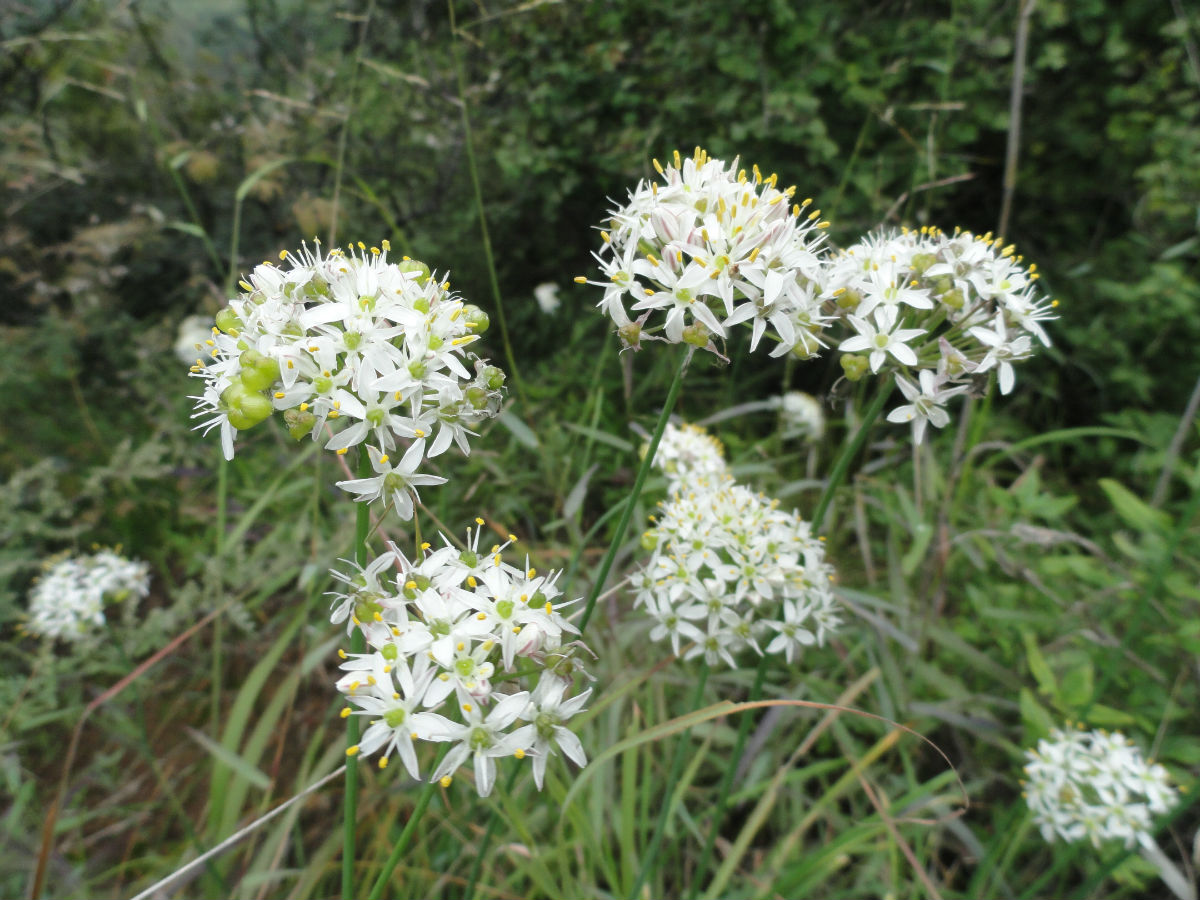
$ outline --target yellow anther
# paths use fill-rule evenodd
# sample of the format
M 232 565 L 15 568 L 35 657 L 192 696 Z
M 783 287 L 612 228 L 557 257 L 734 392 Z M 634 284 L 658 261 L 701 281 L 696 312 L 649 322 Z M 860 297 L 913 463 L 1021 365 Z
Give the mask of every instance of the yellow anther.
M 422 542 L 421 547 L 422 550 L 426 550 L 430 549 L 431 545 L 429 542 Z
M 674 150 L 673 153 L 674 166 L 678 169 L 681 165 L 681 157 L 678 150 Z
M 518 542 L 518 537 L 510 533 L 507 537 L 509 541 L 513 543 Z
M 749 262 L 752 263 L 756 260 L 758 256 L 760 251 L 760 247 L 755 247 L 752 251 L 749 257 Z
M 442 777 L 439 781 L 440 786 L 445 789 L 451 785 L 452 781 L 451 776 L 447 775 Z
M 239 280 L 239 284 L 244 290 L 252 292 L 254 289 L 252 285 L 243 280 Z
M 348 448 L 341 448 L 336 451 L 337 456 L 338 455 L 344 455 L 348 452 Z
M 467 581 L 468 586 L 473 589 L 477 586 L 477 582 L 474 576 L 468 576 Z
M 382 616 L 380 612 L 376 611 L 373 616 L 374 621 L 378 622 L 382 622 L 383 620 Z
M 481 621 L 486 620 L 488 614 L 481 612 L 477 614 L 477 620 Z
M 421 429 L 414 429 L 414 436 L 418 438 L 422 438 L 426 436 L 426 432 Z
M 347 655 L 343 649 L 339 648 L 337 652 L 340 659 L 346 659 Z
M 473 708 L 470 703 L 462 703 L 462 709 L 466 712 L 471 712 Z
M 388 762 L 388 757 L 381 757 L 378 763 L 378 767 L 382 770 L 387 768 Z
M 340 717 L 344 719 L 348 717 L 352 714 L 352 709 L 349 707 L 344 707 L 340 713 Z
M 601 231 L 602 238 L 605 243 L 611 243 L 611 237 L 607 231 Z
M 386 454 L 385 454 L 380 457 L 379 462 L 381 464 L 385 464 L 389 461 L 390 457 Z
M 287 368 L 289 369 L 293 369 L 294 367 L 294 362 L 290 359 L 288 360 L 287 361 Z
M 416 581 L 410 580 L 405 583 L 405 588 L 411 590 L 415 590 L 417 587 Z
M 481 526 L 485 524 L 485 522 L 483 518 L 477 517 L 475 519 L 476 524 Z
M 284 392 L 275 392 L 273 396 L 277 399 L 282 399 L 286 396 Z
M 527 572 L 527 577 L 532 579 L 532 578 L 536 577 L 536 568 L 530 568 Z
M 520 760 L 521 759 L 525 758 L 526 752 L 522 749 L 518 748 L 514 753 L 514 757 Z
M 575 283 L 582 284 L 586 284 L 588 280 L 586 276 L 576 276 L 574 279 Z
M 652 162 L 657 172 L 661 175 L 665 174 L 664 169 L 656 158 L 652 158 Z
M 353 745 L 355 746 L 348 747 L 345 754 L 349 757 L 355 757 L 359 752 L 359 745 Z
M 391 247 L 390 243 L 386 238 L 381 242 L 382 248 L 385 252 L 390 251 Z

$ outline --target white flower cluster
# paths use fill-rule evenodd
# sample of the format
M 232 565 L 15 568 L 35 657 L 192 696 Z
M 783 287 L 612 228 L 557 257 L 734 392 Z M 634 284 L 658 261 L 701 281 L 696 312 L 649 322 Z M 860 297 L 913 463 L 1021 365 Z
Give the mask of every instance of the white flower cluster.
M 703 427 L 686 423 L 679 426 L 669 422 L 663 432 L 652 464 L 664 472 L 668 480 L 669 488 L 672 492 L 684 481 L 689 481 L 696 477 L 719 477 L 726 474 L 727 468 L 723 448 L 719 440 L 710 435 Z
M 606 279 L 601 307 L 612 318 L 627 346 L 637 346 L 643 336 L 714 350 L 711 336 L 726 337 L 726 327 L 750 321 L 754 349 L 769 326 L 780 340 L 772 355 L 780 356 L 795 348 L 803 355 L 818 346 L 811 332 L 821 326 L 818 249 L 823 237 L 819 211 L 808 211 L 811 200 L 794 203 L 795 187 L 779 189 L 777 175 L 765 176 L 754 166 L 749 177 L 736 160 L 728 165 L 697 148 L 693 156 L 683 161 L 677 151 L 668 168 L 654 161 L 663 183 L 642 181 L 629 195 L 629 203 L 610 212 L 611 231 L 602 231 L 605 244 L 596 256 Z M 647 322 L 657 312 L 662 321 Z
M 840 362 L 851 381 L 887 367 L 897 369 L 897 381 L 908 403 L 890 411 L 889 422 L 912 422 L 915 441 L 921 443 L 927 423 L 943 428 L 950 420 L 944 406 L 949 397 L 965 392 L 972 377 L 996 369 L 1002 394 L 1011 393 L 1015 378 L 1012 364 L 1032 355 L 1032 337 L 1048 347 L 1050 342 L 1041 325 L 1056 304 L 1042 299 L 1036 289 L 1036 266 L 1025 267 L 1011 245 L 1005 246 L 999 238 L 957 231 L 950 236 L 933 227 L 914 231 L 904 229 L 874 235 L 832 257 L 825 292 L 855 334 L 839 342 L 839 350 L 847 354 Z
M 128 560 L 111 550 L 103 549 L 89 556 L 64 558 L 50 564 L 49 568 L 36 582 L 31 592 L 29 614 L 25 627 L 28 632 L 51 639 L 78 641 L 88 637 L 105 625 L 104 606 L 105 602 L 118 602 L 133 597 L 145 597 L 149 592 L 149 573 L 147 563 Z
M 395 752 L 414 779 L 419 777 L 414 741 L 455 742 L 430 780 L 446 780 L 470 756 L 479 795 L 488 796 L 494 782 L 498 756 L 532 757 L 534 778 L 540 789 L 549 758 L 560 752 L 582 767 L 587 761 L 582 744 L 563 724 L 582 709 L 592 689 L 567 697 L 576 675 L 587 676 L 577 655 L 582 645 L 564 638 L 579 632 L 556 608 L 558 572 L 542 575 L 504 563 L 500 554 L 515 538 L 481 553 L 479 547 L 481 528 L 470 529 L 463 551 L 446 544 L 436 551 L 423 543 L 420 558 L 411 561 L 396 549 L 347 574 L 334 573 L 346 587 L 335 595 L 331 621 L 362 630 L 370 649 L 362 655 L 341 653 L 345 673 L 336 684 L 351 704 L 342 713 L 370 719 L 360 741 L 347 754 L 366 756 L 382 750 L 381 769 Z M 524 687 L 533 667 L 538 681 L 532 692 Z M 501 682 L 492 682 L 498 672 L 506 673 Z
M 824 412 L 820 402 L 813 396 L 801 391 L 789 391 L 777 398 L 784 430 L 785 437 L 793 437 L 802 436 L 812 441 L 819 441 L 824 434 L 825 424 Z
M 299 254 L 281 253 L 289 267 L 262 263 L 240 284 L 244 291 L 217 315 L 211 338 L 196 346 L 210 358 L 198 359 L 191 372 L 206 382 L 194 416 L 206 432 L 219 426 L 225 458 L 233 458 L 235 431 L 248 429 L 280 411 L 292 437 L 321 439 L 324 428 L 343 426 L 325 441 L 325 447 L 341 454 L 366 441 L 377 478 L 341 483 L 364 501 L 382 497 L 395 502 L 402 517 L 410 518 L 415 485 L 441 483 L 445 479 L 416 474 L 424 458 L 439 455 L 453 443 L 468 454 L 472 426 L 498 413 L 504 374 L 466 351 L 489 325 L 486 313 L 457 299 L 422 263 L 408 259 L 390 264 L 386 240 L 382 249 L 359 247 L 325 253 L 305 247 Z M 399 441 L 413 441 L 398 462 L 391 459 Z
M 685 343 L 717 353 L 712 337 L 725 338 L 728 326 L 750 321 L 752 352 L 766 333 L 776 344 L 770 355 L 809 359 L 828 346 L 838 348 L 846 377 L 855 382 L 868 373 L 893 372 L 907 402 L 889 413 L 889 421 L 911 423 L 916 442 L 921 443 L 928 423 L 941 428 L 949 422 L 945 401 L 967 390 L 974 376 L 995 370 L 1004 395 L 1014 386 L 1013 364 L 1032 355 L 1033 342 L 1050 343 L 1041 323 L 1051 317 L 1056 302 L 1043 299 L 1036 289 L 1038 273 L 1000 239 L 956 230 L 951 236 L 935 228 L 877 233 L 838 253 L 824 247 L 819 211 L 805 213 L 811 201 L 792 203 L 795 188 L 778 189 L 776 175 L 764 178 L 755 166 L 750 175 L 697 149 L 692 157 L 664 168 L 655 160 L 662 182 L 640 182 L 625 205 L 613 210 L 597 258 L 605 280 L 575 279 L 605 288 L 599 305 L 614 322 L 626 346 L 638 347 L 643 339 Z
M 656 622 L 649 635 L 654 641 L 669 638 L 677 656 L 683 642 L 694 642 L 683 658 L 703 655 L 710 664 L 722 659 L 733 668 L 735 654 L 748 646 L 758 653 L 784 653 L 789 664 L 805 646 L 820 645 L 840 624 L 832 591 L 833 569 L 825 560 L 823 545 L 797 513 L 779 510 L 777 501 L 769 500 L 728 478 L 696 478 L 660 505 L 661 513 L 643 539 L 643 546 L 652 553 L 648 563 L 631 578 L 636 593 L 635 606 L 643 607 Z
M 1036 750 L 1027 751 L 1024 794 L 1035 821 L 1047 842 L 1059 837 L 1070 843 L 1086 838 L 1098 847 L 1104 840 L 1119 839 L 1129 848 L 1135 843 L 1152 848 L 1152 817 L 1167 812 L 1176 799 L 1176 791 L 1168 784 L 1168 774 L 1163 766 L 1146 762 L 1139 749 L 1119 732 L 1054 729 L 1049 739 L 1040 740 Z

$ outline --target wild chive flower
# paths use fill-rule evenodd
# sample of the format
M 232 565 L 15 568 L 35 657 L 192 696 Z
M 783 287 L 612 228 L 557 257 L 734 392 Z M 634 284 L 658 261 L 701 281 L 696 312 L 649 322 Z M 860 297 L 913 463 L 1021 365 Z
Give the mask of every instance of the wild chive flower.
M 821 645 L 840 622 L 831 587 L 833 569 L 825 560 L 823 546 L 798 514 L 781 511 L 777 504 L 725 477 L 690 481 L 659 507 L 662 511 L 643 539 L 643 546 L 652 552 L 649 560 L 633 578 L 636 605 L 644 608 L 655 623 L 650 636 L 656 641 L 668 636 L 677 655 L 683 641 L 695 642 L 683 658 L 704 655 L 711 664 L 721 659 L 734 668 L 735 655 L 748 647 L 758 654 L 782 652 L 790 663 L 804 646 Z
M 1154 816 L 1166 813 L 1177 799 L 1164 767 L 1146 761 L 1138 748 L 1120 732 L 1054 729 L 1049 738 L 1040 740 L 1036 750 L 1026 751 L 1024 795 L 1044 838 L 1051 843 L 1058 838 L 1071 843 L 1086 838 L 1096 847 L 1106 840 L 1121 840 L 1127 848 L 1139 844 L 1148 849 L 1156 846 L 1151 833 Z
M 582 766 L 587 755 L 561 724 L 581 709 L 591 691 L 566 697 L 576 674 L 586 674 L 579 656 L 578 630 L 562 615 L 557 571 L 541 575 L 526 563 L 522 568 L 504 561 L 501 554 L 516 538 L 480 551 L 480 518 L 461 551 L 445 540 L 438 550 L 425 543 L 413 561 L 396 549 L 349 573 L 333 573 L 344 587 L 334 592 L 331 619 L 363 630 L 369 651 L 359 655 L 341 654 L 343 673 L 336 685 L 349 702 L 342 715 L 365 715 L 371 720 L 359 743 L 347 752 L 365 757 L 382 750 L 381 767 L 397 752 L 410 773 L 417 776 L 416 741 L 456 743 L 432 777 L 434 781 L 448 777 L 464 762 L 472 760 L 478 793 L 487 797 L 495 778 L 495 759 L 500 756 L 533 757 L 539 788 L 548 756 L 559 750 Z M 500 672 L 507 676 L 499 683 L 493 680 Z
M 235 435 L 281 412 L 290 434 L 298 440 L 308 434 L 340 454 L 367 443 L 381 484 L 341 483 L 364 499 L 387 497 L 405 519 L 411 517 L 413 485 L 438 483 L 432 476 L 416 475 L 424 456 L 436 456 L 454 443 L 467 454 L 472 427 L 498 413 L 505 375 L 467 350 L 489 326 L 486 314 L 462 301 L 422 263 L 406 258 L 398 263 L 387 262 L 387 241 L 381 248 L 352 247 L 323 254 L 319 246 L 280 256 L 289 266 L 259 265 L 240 284 L 244 291 L 219 312 L 210 337 L 196 347 L 201 354 L 191 372 L 205 382 L 194 416 L 204 431 L 219 429 L 225 458 L 233 458 Z M 389 454 L 401 457 L 400 465 L 381 470 Z M 413 458 L 402 446 L 421 446 L 421 458 Z M 335 433 L 324 439 L 327 424 Z
M 769 327 L 778 340 L 773 357 L 792 351 L 805 358 L 821 346 L 823 270 L 818 254 L 823 238 L 820 210 L 808 211 L 812 201 L 794 202 L 795 187 L 779 188 L 777 175 L 764 176 L 755 165 L 748 174 L 735 160 L 728 164 L 697 148 L 691 159 L 682 159 L 677 151 L 667 167 L 653 161 L 662 181 L 639 182 L 626 204 L 611 211 L 602 249 L 595 255 L 606 280 L 593 283 L 606 289 L 599 305 L 611 317 L 626 345 L 635 347 L 643 335 L 718 352 L 712 338 L 725 338 L 726 327 L 748 321 L 752 328 L 751 350 L 755 349 Z
M 48 566 L 47 571 L 36 582 L 30 595 L 29 617 L 24 626 L 28 632 L 47 638 L 74 641 L 86 640 L 105 625 L 104 607 L 106 603 L 118 602 L 134 597 L 145 597 L 149 592 L 148 564 L 128 560 L 111 550 L 103 549 L 89 556 L 62 558 Z
M 675 485 L 688 482 L 695 478 L 724 475 L 727 470 L 723 448 L 720 441 L 710 435 L 703 427 L 685 423 L 679 426 L 668 423 L 661 438 L 652 464 L 665 472 L 670 484 Z
M 825 297 L 832 303 L 824 312 L 843 318 L 855 333 L 839 342 L 845 375 L 854 381 L 866 374 L 894 370 L 908 403 L 891 412 L 889 421 L 912 423 L 915 443 L 922 442 L 927 422 L 941 428 L 950 420 L 943 401 L 967 390 L 974 377 L 995 368 L 1002 394 L 1011 392 L 1015 379 L 1013 364 L 1032 355 L 1033 339 L 1048 347 L 1050 342 L 1040 322 L 1053 317 L 1054 302 L 1038 297 L 1036 265 L 1027 266 L 1001 239 L 958 231 L 950 236 L 935 228 L 905 229 L 875 234 L 829 258 Z
M 819 441 L 824 434 L 825 424 L 824 412 L 821 403 L 814 397 L 802 391 L 789 391 L 776 399 L 782 420 L 785 437 L 803 436 L 812 441 Z

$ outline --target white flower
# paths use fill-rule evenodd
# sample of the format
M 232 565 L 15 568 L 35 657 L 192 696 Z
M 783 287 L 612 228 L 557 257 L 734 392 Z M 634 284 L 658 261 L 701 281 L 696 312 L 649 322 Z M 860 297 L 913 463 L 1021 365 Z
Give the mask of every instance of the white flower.
M 819 211 L 806 212 L 811 200 L 793 204 L 794 187 L 779 189 L 777 176 L 765 176 L 754 166 L 749 174 L 737 164 L 710 158 L 699 147 L 691 158 L 683 159 L 676 152 L 673 163 L 665 167 L 654 161 L 662 181 L 640 182 L 624 205 L 612 210 L 602 249 L 595 255 L 606 280 L 594 283 L 606 290 L 599 304 L 618 328 L 627 345 L 635 346 L 644 335 L 716 350 L 707 335 L 725 336 L 725 326 L 751 321 L 753 350 L 769 326 L 775 330 L 785 353 L 802 338 L 807 352 L 819 345 L 820 313 L 811 308 L 814 282 L 820 283 L 822 269 L 818 254 L 823 237 Z M 631 310 L 646 312 L 636 331 L 629 332 Z M 802 336 L 796 329 L 797 318 L 812 323 Z
M 587 765 L 586 753 L 578 737 L 562 724 L 583 709 L 592 692 L 591 687 L 565 701 L 563 697 L 570 683 L 556 677 L 543 675 L 531 697 L 530 702 L 520 717 L 531 724 L 518 731 L 513 737 L 528 744 L 528 751 L 533 757 L 533 772 L 537 788 L 542 789 L 545 770 L 550 757 L 560 750 L 579 767 Z
M 1027 358 L 1030 354 L 1031 347 L 1030 338 L 1026 334 L 1009 339 L 1003 315 L 998 313 L 995 318 L 991 330 L 978 325 L 970 329 L 971 335 L 988 347 L 987 353 L 977 366 L 976 372 L 982 372 L 994 367 L 998 368 L 1001 394 L 1011 393 L 1015 379 L 1011 361 Z
M 191 374 L 205 381 L 193 417 L 205 432 L 219 427 L 224 457 L 232 459 L 236 435 L 280 412 L 293 438 L 309 435 L 340 454 L 370 442 L 374 462 L 396 448 L 398 441 L 422 437 L 436 426 L 439 434 L 424 449 L 433 457 L 455 444 L 467 452 L 471 426 L 499 413 L 504 376 L 468 350 L 487 327 L 487 315 L 449 292 L 449 284 L 432 277 L 427 266 L 409 259 L 389 263 L 387 242 L 381 248 L 352 247 L 323 254 L 319 246 L 280 256 L 289 266 L 259 265 L 240 283 L 243 291 L 216 315 L 216 326 L 203 340 Z M 407 458 L 402 476 L 411 484 L 435 484 L 417 475 L 421 460 Z M 396 499 L 397 490 L 358 490 L 359 495 Z M 397 509 L 412 508 L 409 501 L 397 500 Z M 327 426 L 335 432 L 328 440 L 322 435 Z
M 686 423 L 679 426 L 668 423 L 662 435 L 652 464 L 664 471 L 672 487 L 695 479 L 723 475 L 727 469 L 722 444 L 702 427 Z
M 438 476 L 417 474 L 417 468 L 424 459 L 425 439 L 418 439 L 412 443 L 398 462 L 393 463 L 391 457 L 370 446 L 368 452 L 376 476 L 337 482 L 337 486 L 350 493 L 357 495 L 355 499 L 361 502 L 369 502 L 384 497 L 393 505 L 399 517 L 407 521 L 413 517 L 413 499 L 418 497 L 416 487 L 423 485 L 435 485 L 445 483 L 448 479 Z
M 781 511 L 777 504 L 725 478 L 697 478 L 662 505 L 654 526 L 643 536 L 643 545 L 652 553 L 642 568 L 632 576 L 636 606 L 643 607 L 654 622 L 649 634 L 652 640 L 669 639 L 677 656 L 685 641 L 692 645 L 682 653 L 686 659 L 703 653 L 711 664 L 721 659 L 733 667 L 736 653 L 748 648 L 759 654 L 785 652 L 790 662 L 799 646 L 824 644 L 827 634 L 838 626 L 836 602 L 828 586 L 833 574 L 824 557 L 823 545 L 812 536 L 810 526 L 796 514 Z M 781 633 L 785 638 L 772 640 L 763 645 L 771 631 Z
M 443 719 L 430 733 L 430 740 L 456 742 L 432 776 L 432 782 L 453 774 L 471 756 L 475 776 L 476 788 L 480 797 L 486 797 L 490 794 L 495 778 L 495 758 L 507 756 L 524 756 L 526 748 L 522 745 L 529 733 L 522 729 L 510 734 L 503 733 L 526 709 L 530 701 L 530 692 L 524 691 L 504 697 L 485 717 L 477 704 L 468 700 L 460 703 L 468 721 L 460 724 Z
M 1024 793 L 1035 822 L 1048 842 L 1060 837 L 1069 843 L 1086 838 L 1097 847 L 1106 840 L 1119 840 L 1127 846 L 1153 847 L 1152 817 L 1167 812 L 1177 798 L 1163 766 L 1146 762 L 1137 747 L 1119 732 L 1055 730 L 1026 755 Z
M 966 390 L 966 386 L 946 387 L 941 383 L 933 371 L 923 368 L 919 373 L 920 386 L 915 385 L 900 375 L 896 376 L 897 382 L 905 396 L 910 402 L 891 411 L 887 417 L 890 422 L 911 422 L 913 426 L 914 440 L 916 444 L 922 443 L 926 424 L 930 423 L 939 428 L 943 428 L 949 421 L 949 414 L 942 408 L 947 399 Z
M 136 597 L 145 597 L 149 592 L 149 576 L 147 563 L 127 560 L 111 550 L 101 550 L 89 556 L 63 558 L 49 562 L 47 570 L 35 583 L 30 593 L 28 619 L 23 625 L 28 632 L 47 638 L 82 642 L 92 636 L 105 625 L 104 604 Z
M 927 333 L 922 328 L 897 328 L 898 312 L 896 306 L 877 306 L 874 311 L 875 324 L 854 315 L 847 317 L 858 334 L 842 342 L 838 348 L 843 352 L 868 351 L 871 371 L 877 373 L 884 363 L 888 354 L 901 364 L 909 366 L 917 366 L 917 356 L 906 342 Z
M 824 414 L 821 404 L 815 397 L 800 391 L 789 391 L 778 398 L 778 402 L 786 436 L 804 436 L 813 441 L 818 441 L 824 435 L 825 421 Z
M 558 296 L 559 285 L 553 282 L 548 282 L 537 285 L 534 289 L 535 300 L 543 313 L 552 315 L 557 309 L 561 302 Z

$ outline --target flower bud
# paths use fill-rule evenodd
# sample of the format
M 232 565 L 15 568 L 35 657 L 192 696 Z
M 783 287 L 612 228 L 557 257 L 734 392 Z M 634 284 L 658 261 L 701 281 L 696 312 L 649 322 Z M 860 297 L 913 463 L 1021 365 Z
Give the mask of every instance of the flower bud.
M 913 273 L 920 275 L 924 273 L 928 268 L 936 263 L 937 259 L 936 255 L 931 253 L 918 253 L 914 254 L 910 262 L 910 267 Z
M 845 376 L 850 382 L 858 382 L 869 369 L 869 361 L 867 357 L 854 355 L 843 355 L 840 360 Z
M 505 383 L 505 375 L 502 370 L 494 366 L 485 366 L 478 372 L 478 377 L 487 388 L 488 390 L 495 391 L 502 389 Z
M 961 289 L 953 289 L 944 293 L 938 298 L 942 304 L 952 309 L 961 310 L 965 303 L 965 298 Z

